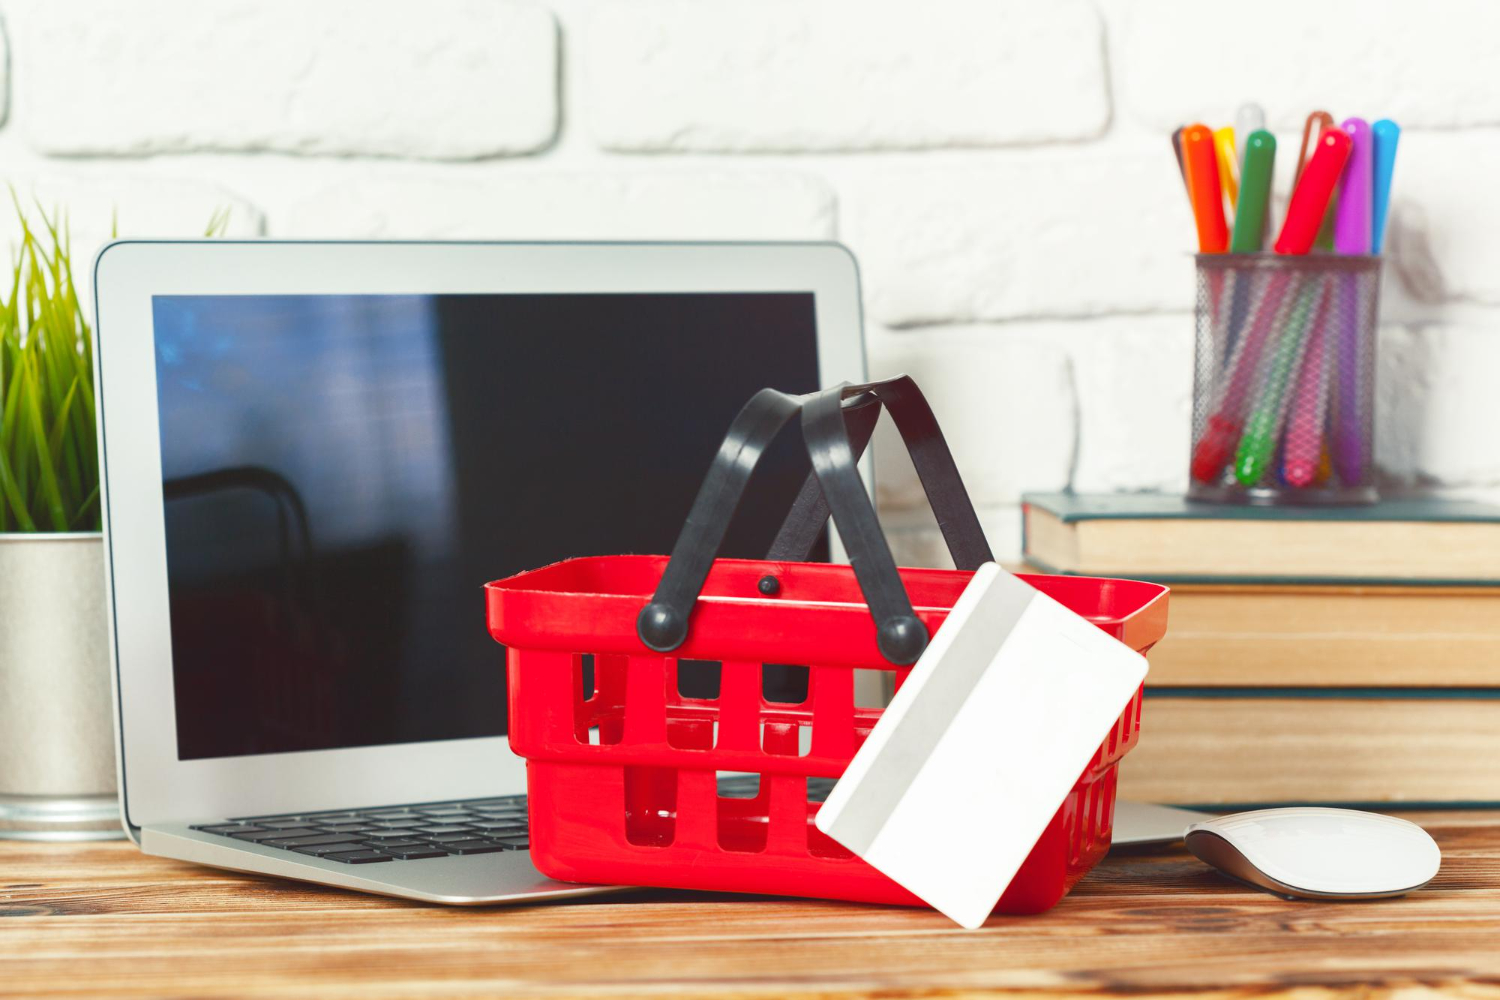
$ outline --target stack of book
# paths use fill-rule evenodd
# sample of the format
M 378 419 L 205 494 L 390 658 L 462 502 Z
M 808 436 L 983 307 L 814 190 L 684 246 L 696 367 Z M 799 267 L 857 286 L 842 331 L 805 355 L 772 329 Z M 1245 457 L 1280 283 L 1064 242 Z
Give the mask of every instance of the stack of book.
M 1436 499 L 1388 501 L 1362 508 L 1266 508 L 1191 504 L 1176 496 L 1036 494 L 1024 498 L 1024 553 L 1028 564 L 1043 572 L 1146 579 L 1171 585 L 1168 636 L 1151 653 L 1141 744 L 1122 764 L 1120 794 L 1126 798 L 1217 806 L 1280 803 L 1379 804 L 1500 804 L 1500 507 Z

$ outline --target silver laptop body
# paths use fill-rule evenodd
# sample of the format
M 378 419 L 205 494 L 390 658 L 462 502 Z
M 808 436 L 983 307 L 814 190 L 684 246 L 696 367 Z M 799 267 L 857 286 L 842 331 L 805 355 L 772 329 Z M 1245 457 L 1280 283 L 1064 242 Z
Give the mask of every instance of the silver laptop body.
M 144 852 L 205 864 L 448 904 L 508 903 L 612 891 L 551 881 L 536 871 L 525 848 L 524 769 L 505 737 L 503 650 L 484 634 L 482 582 L 563 557 L 623 551 L 667 551 L 729 416 L 763 384 L 798 391 L 865 376 L 856 267 L 845 250 L 830 244 L 576 244 L 116 241 L 95 259 L 96 359 L 122 820 Z M 747 553 L 785 512 L 768 506 L 737 542 Z

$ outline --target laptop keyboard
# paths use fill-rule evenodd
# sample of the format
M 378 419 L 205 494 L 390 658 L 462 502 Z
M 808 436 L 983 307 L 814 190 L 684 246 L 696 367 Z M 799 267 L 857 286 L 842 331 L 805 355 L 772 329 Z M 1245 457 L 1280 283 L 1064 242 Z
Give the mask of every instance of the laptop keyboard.
M 378 863 L 528 849 L 529 841 L 526 795 L 517 795 L 472 800 L 250 817 L 192 826 L 194 830 L 348 864 Z M 731 798 L 752 798 L 760 788 L 758 775 L 729 776 L 719 780 L 719 795 Z M 834 783 L 833 779 L 808 778 L 808 798 L 814 802 L 823 802 Z

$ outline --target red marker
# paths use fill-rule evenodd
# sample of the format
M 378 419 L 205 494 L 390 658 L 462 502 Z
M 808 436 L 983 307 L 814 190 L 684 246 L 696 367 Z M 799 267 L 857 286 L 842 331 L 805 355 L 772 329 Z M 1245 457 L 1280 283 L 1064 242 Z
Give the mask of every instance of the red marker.
M 1329 203 L 1351 150 L 1352 140 L 1348 133 L 1340 129 L 1327 129 L 1319 136 L 1317 144 L 1293 190 L 1283 227 L 1273 249 L 1280 254 L 1307 254 L 1315 242 Z
M 1225 219 L 1213 132 L 1203 124 L 1193 124 L 1183 129 L 1181 139 L 1184 167 L 1198 234 L 1199 250 L 1203 253 L 1222 253 L 1228 251 L 1229 233 Z

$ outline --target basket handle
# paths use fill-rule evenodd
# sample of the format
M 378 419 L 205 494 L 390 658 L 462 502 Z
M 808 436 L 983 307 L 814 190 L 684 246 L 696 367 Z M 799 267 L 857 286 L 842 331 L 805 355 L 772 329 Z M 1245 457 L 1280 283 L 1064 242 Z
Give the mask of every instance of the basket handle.
M 793 396 L 770 389 L 760 390 L 735 418 L 699 492 L 654 595 L 638 616 L 637 631 L 644 645 L 658 652 L 671 652 L 686 639 L 689 616 L 757 461 L 784 425 L 800 412 L 804 440 L 814 471 L 782 529 L 773 552 L 812 542 L 829 512 L 844 539 L 854 572 L 877 625 L 877 646 L 888 661 L 902 666 L 916 661 L 929 640 L 925 628 L 914 614 L 859 473 L 846 419 L 853 424 L 862 449 L 882 405 L 890 411 L 910 449 L 957 565 L 971 569 L 990 558 L 988 546 L 936 421 L 915 383 L 907 375 L 880 382 L 838 386 L 807 396 Z
M 871 437 L 882 408 L 889 413 L 902 438 L 956 569 L 971 571 L 994 558 L 937 420 L 919 387 L 910 376 L 903 375 L 885 381 L 850 387 L 857 394 L 844 398 L 843 409 L 853 461 L 857 466 Z M 805 561 L 831 513 L 815 470 L 807 478 L 766 557 L 768 561 Z

